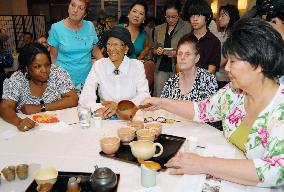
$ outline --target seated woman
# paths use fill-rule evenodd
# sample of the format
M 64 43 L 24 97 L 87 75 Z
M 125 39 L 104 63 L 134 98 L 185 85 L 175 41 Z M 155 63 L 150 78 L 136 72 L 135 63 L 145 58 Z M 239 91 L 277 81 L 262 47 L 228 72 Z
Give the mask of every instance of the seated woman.
M 225 69 L 228 73 L 231 82 L 221 89 L 212 97 L 199 102 L 183 101 L 179 101 L 161 98 L 152 98 L 145 100 L 143 104 L 152 104 L 149 110 L 161 108 L 196 121 L 210 122 L 214 121 L 223 120 L 224 136 L 245 154 L 246 159 L 228 159 L 213 157 L 206 157 L 191 153 L 180 153 L 169 161 L 166 166 L 172 168 L 171 174 L 210 174 L 219 178 L 246 185 L 255 185 L 265 187 L 279 187 L 284 185 L 283 173 L 284 173 L 283 163 L 284 157 L 284 120 L 283 116 L 284 112 L 284 85 L 278 83 L 278 78 L 284 74 L 284 45 L 280 34 L 269 25 L 271 24 L 259 19 L 241 19 L 232 27 L 224 44 L 223 49 L 223 54 L 228 60 Z
M 149 92 L 148 83 L 145 74 L 143 63 L 135 59 L 131 59 L 126 55 L 132 55 L 134 52 L 134 48 L 129 31 L 125 28 L 119 27 L 114 27 L 107 32 L 106 32 L 102 38 L 102 42 L 106 43 L 108 58 L 103 58 L 95 62 L 88 76 L 80 97 L 79 103 L 85 106 L 90 106 L 92 109 L 97 99 L 96 92 L 97 86 L 99 89 L 99 95 L 104 107 L 99 109 L 97 112 L 104 118 L 108 118 L 116 113 L 117 102 L 124 100 L 130 100 L 139 105 L 145 98 L 150 96 Z
M 199 56 L 199 51 L 198 42 L 196 39 L 186 35 L 179 40 L 177 47 L 177 68 L 180 72 L 171 77 L 166 81 L 162 91 L 161 98 L 168 98 L 178 100 L 182 100 L 199 101 L 209 97 L 217 91 L 218 87 L 217 82 L 213 74 L 209 73 L 207 70 L 197 67 L 196 65 L 199 60 L 200 54 Z
M 22 119 L 15 113 L 20 112 L 27 114 L 32 114 L 42 112 L 62 109 L 76 106 L 78 102 L 78 98 L 76 92 L 68 74 L 58 66 L 52 64 L 48 50 L 42 45 L 38 43 L 32 43 L 24 46 L 19 56 L 20 70 L 15 72 L 10 78 L 5 80 L 3 86 L 3 92 L 2 101 L 0 105 L 0 116 L 6 121 L 16 126 L 21 131 L 26 131 L 35 127 L 35 122 L 28 118 Z

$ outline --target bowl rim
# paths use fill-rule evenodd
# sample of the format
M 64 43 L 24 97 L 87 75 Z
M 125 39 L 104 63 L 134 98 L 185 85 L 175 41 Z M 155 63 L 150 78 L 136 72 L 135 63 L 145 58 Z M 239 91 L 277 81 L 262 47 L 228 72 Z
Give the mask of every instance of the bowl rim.
M 42 167 L 37 170 L 33 173 L 33 178 L 36 180 L 42 181 L 47 180 L 56 179 L 58 176 L 58 171 L 55 167 L 51 166 L 47 167 Z M 37 177 L 37 173 L 38 175 L 41 171 L 45 171 L 46 170 L 51 170 L 55 172 L 55 176 L 48 179 L 38 179 Z

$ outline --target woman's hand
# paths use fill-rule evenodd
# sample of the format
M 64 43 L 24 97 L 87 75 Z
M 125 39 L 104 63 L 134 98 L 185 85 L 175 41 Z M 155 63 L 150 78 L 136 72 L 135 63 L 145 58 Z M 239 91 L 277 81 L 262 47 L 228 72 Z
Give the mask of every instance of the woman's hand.
M 26 119 L 21 119 L 17 125 L 18 130 L 21 131 L 27 131 L 33 128 L 37 125 L 35 122 L 28 118 L 24 118 Z
M 144 106 L 150 106 L 148 107 L 143 108 L 143 110 L 147 110 L 151 111 L 153 110 L 157 110 L 161 108 L 161 103 L 162 99 L 158 97 L 149 97 L 151 98 L 147 98 L 140 104 Z
M 199 174 L 204 173 L 204 161 L 206 157 L 203 157 L 193 153 L 178 153 L 177 155 L 168 161 L 165 165 L 166 167 L 171 168 L 170 174 L 176 174 L 174 175 L 181 174 Z
M 102 101 L 102 105 L 105 107 L 99 108 L 100 109 L 96 110 L 96 113 L 104 119 L 105 119 L 109 118 L 115 114 L 116 114 L 117 104 L 116 102 L 112 101 Z
M 154 53 L 157 55 L 162 55 L 164 51 L 165 50 L 161 47 L 158 47 L 158 48 L 154 50 Z
M 21 110 L 23 113 L 28 115 L 37 113 L 41 112 L 41 107 L 40 105 L 30 104 L 24 104 L 21 108 Z

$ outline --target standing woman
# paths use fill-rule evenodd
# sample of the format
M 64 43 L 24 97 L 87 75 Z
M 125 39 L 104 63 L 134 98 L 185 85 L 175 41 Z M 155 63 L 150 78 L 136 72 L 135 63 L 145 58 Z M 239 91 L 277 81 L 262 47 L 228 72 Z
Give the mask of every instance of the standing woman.
M 145 19 L 147 15 L 148 8 L 146 3 L 142 0 L 138 0 L 131 5 L 130 8 L 128 15 L 128 24 L 119 24 L 118 26 L 124 27 L 127 28 L 131 35 L 131 40 L 134 45 L 135 51 L 135 53 L 130 57 L 132 58 L 136 58 L 139 60 L 144 60 L 146 56 L 148 56 L 149 51 L 151 47 L 150 40 L 148 39 L 146 31 L 144 29 L 143 24 Z
M 71 0 L 68 9 L 68 17 L 52 25 L 49 36 L 48 41 L 49 46 L 50 44 L 50 51 L 52 62 L 58 64 L 70 74 L 72 81 L 75 85 L 78 93 L 82 89 L 83 85 L 92 66 L 91 52 L 97 59 L 103 57 L 96 44 L 98 40 L 94 27 L 92 23 L 82 19 L 87 15 L 90 4 L 90 0 Z
M 156 57 L 156 64 L 154 85 L 154 89 L 156 96 L 160 96 L 163 89 L 164 84 L 175 71 L 175 66 L 176 60 L 175 60 L 177 44 L 181 37 L 191 32 L 191 28 L 188 22 L 184 21 L 180 18 L 181 4 L 179 0 L 168 0 L 164 7 L 164 12 L 166 20 L 164 24 L 155 27 L 154 36 L 154 43 L 153 47 L 155 47 L 153 52 Z M 174 50 L 166 52 L 164 48 L 172 48 Z
M 240 19 L 239 12 L 236 6 L 234 5 L 228 4 L 224 6 L 222 6 L 220 7 L 219 12 L 219 16 L 218 20 L 220 29 L 221 31 L 216 35 L 220 41 L 221 42 L 221 46 L 223 46 L 223 44 L 227 38 L 229 29 L 233 26 L 234 23 Z M 216 80 L 217 78 L 219 88 L 221 88 L 230 81 L 227 74 L 225 70 L 225 64 L 227 63 L 227 59 L 226 59 L 222 56 L 221 58 L 220 67 L 218 72 L 216 72 Z

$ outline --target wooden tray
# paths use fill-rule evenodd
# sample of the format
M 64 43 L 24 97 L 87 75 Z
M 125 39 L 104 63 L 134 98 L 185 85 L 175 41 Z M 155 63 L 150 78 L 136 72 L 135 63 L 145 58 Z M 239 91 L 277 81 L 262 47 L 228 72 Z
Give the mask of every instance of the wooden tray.
M 65 192 L 67 189 L 67 184 L 70 177 L 76 177 L 80 175 L 86 176 L 90 176 L 91 174 L 92 173 L 76 172 L 60 172 L 59 170 L 57 180 L 52 189 L 50 192 Z M 88 184 L 90 183 L 80 183 L 81 191 L 82 192 L 96 192 L 92 190 L 90 185 Z M 26 190 L 25 192 L 37 192 L 36 188 L 37 186 L 37 184 L 35 180 L 34 180 Z M 117 183 L 115 187 L 111 192 L 117 192 L 117 190 L 120 178 L 120 174 L 116 174 L 117 176 Z
M 148 160 L 150 161 L 154 161 L 160 164 L 162 168 L 162 171 L 167 169 L 168 168 L 163 165 L 176 154 L 186 139 L 187 138 L 170 135 L 162 134 L 154 141 L 160 143 L 163 147 L 163 154 L 158 157 L 152 158 Z M 110 156 L 106 155 L 102 150 L 99 155 L 110 158 L 126 162 L 138 165 L 140 165 L 135 157 L 133 156 L 129 145 L 123 145 L 121 144 L 119 149 L 114 156 Z

